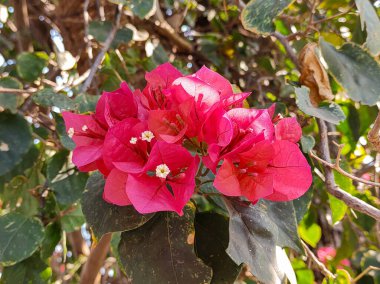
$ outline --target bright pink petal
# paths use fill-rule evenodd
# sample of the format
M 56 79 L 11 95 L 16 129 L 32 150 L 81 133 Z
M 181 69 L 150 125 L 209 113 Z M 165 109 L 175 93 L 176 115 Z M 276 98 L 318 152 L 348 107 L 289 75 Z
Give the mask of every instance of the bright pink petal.
M 233 128 L 232 123 L 225 111 L 222 107 L 219 107 L 212 111 L 212 113 L 207 118 L 202 127 L 202 130 L 200 140 L 205 142 L 209 144 L 216 144 L 220 146 L 227 146 L 231 142 L 233 134 Z
M 273 193 L 273 175 L 265 173 L 261 173 L 256 176 L 243 175 L 243 176 L 239 181 L 242 194 L 244 196 L 253 203 L 256 203 L 259 199 L 264 198 Z
M 282 119 L 276 124 L 275 129 L 275 135 L 277 140 L 287 140 L 294 143 L 297 143 L 300 139 L 302 135 L 302 130 L 299 124 L 296 119 L 296 118 L 291 117 L 293 118 L 284 118 Z
M 158 66 L 158 67 L 151 71 L 146 73 L 145 78 L 152 88 L 156 89 L 157 88 L 165 89 L 173 83 L 173 81 L 182 76 L 181 72 L 177 70 L 174 66 L 169 63 L 165 63 L 163 64 Z
M 223 103 L 225 107 L 240 107 L 244 106 L 242 105 L 243 101 L 252 93 L 239 93 L 237 94 L 233 94 L 229 97 L 223 100 Z
M 151 177 L 144 174 L 144 175 L 137 177 L 130 175 L 128 178 L 126 186 L 127 192 L 133 205 L 138 212 L 143 214 L 162 211 L 173 211 L 181 215 L 183 214 L 182 210 L 185 205 L 190 199 L 188 192 L 194 190 L 194 186 L 190 186 L 171 184 L 170 185 L 175 195 L 171 193 L 165 181 L 163 181 L 156 177 Z
M 186 92 L 195 99 L 196 103 L 196 107 L 198 110 L 203 112 L 208 110 L 215 104 L 220 102 L 219 92 L 211 86 L 200 80 L 194 77 L 180 77 L 172 83 L 175 85 L 181 85 Z
M 275 113 L 276 105 L 274 102 L 267 110 L 269 114 L 270 117 L 273 118 Z
M 105 165 L 110 169 L 117 165 L 117 168 L 121 170 L 129 173 L 133 172 L 134 173 L 141 171 L 147 160 L 147 146 L 146 142 L 140 140 L 141 133 L 147 129 L 146 123 L 140 122 L 134 118 L 127 118 L 110 129 L 107 134 L 104 142 L 103 155 Z M 131 138 L 137 138 L 136 144 L 131 143 Z M 129 166 L 127 171 L 126 163 Z
M 102 154 L 102 145 L 91 145 L 87 146 L 81 146 L 74 148 L 72 160 L 75 165 L 82 171 L 88 171 L 95 170 L 96 166 L 94 162 L 101 158 Z
M 113 169 L 108 176 L 106 180 L 106 183 L 104 188 L 103 197 L 104 200 L 110 203 L 115 204 L 119 206 L 123 206 L 130 205 L 131 203 L 126 193 L 126 183 L 128 175 L 129 174 L 127 174 L 116 169 Z
M 171 171 L 173 171 L 187 167 L 191 164 L 194 159 L 191 155 L 188 150 L 180 145 L 174 144 L 170 144 L 163 141 L 157 141 L 153 147 L 149 157 L 149 159 L 146 165 L 146 170 L 155 170 L 157 165 L 163 164 L 167 165 Z
M 149 128 L 156 136 L 165 141 L 169 143 L 175 143 L 181 139 L 185 134 L 187 129 L 187 125 L 181 115 L 177 111 L 165 110 L 153 110 L 149 112 L 148 124 Z
M 240 187 L 239 181 L 237 177 L 237 175 L 234 164 L 229 160 L 225 159 L 223 163 L 217 172 L 213 185 L 215 186 L 215 188 L 225 195 L 230 196 L 241 196 L 242 194 Z
M 112 92 L 104 92 L 98 102 L 96 108 L 95 114 L 96 118 L 101 124 L 109 127 L 126 118 L 133 117 L 137 117 L 137 113 L 138 109 L 136 101 L 132 92 L 128 86 L 126 82 L 122 82 L 119 89 Z
M 264 171 L 267 167 L 269 163 L 273 158 L 275 153 L 271 142 L 267 141 L 268 140 L 263 140 L 252 146 L 252 147 L 249 151 L 239 154 L 240 167 L 246 167 L 257 172 L 258 171 Z
M 65 122 L 66 130 L 68 133 L 73 135 L 72 138 L 76 145 L 77 146 L 82 146 L 102 143 L 103 140 L 106 133 L 106 130 L 101 127 L 95 119 L 93 115 L 87 115 L 77 114 L 69 112 L 63 112 L 62 115 Z
M 204 66 L 202 66 L 202 68 L 196 72 L 193 76 L 198 78 L 202 81 L 213 87 L 213 88 L 219 92 L 222 99 L 230 97 L 233 93 L 232 87 L 229 81 L 219 74 L 218 73 L 211 70 Z
M 268 171 L 273 174 L 273 181 L 274 193 L 265 199 L 275 201 L 287 201 L 295 199 L 303 195 L 309 188 L 312 182 L 312 178 L 310 166 L 297 145 L 286 140 L 280 140 L 273 143 L 275 154 L 275 156 L 270 165 Z

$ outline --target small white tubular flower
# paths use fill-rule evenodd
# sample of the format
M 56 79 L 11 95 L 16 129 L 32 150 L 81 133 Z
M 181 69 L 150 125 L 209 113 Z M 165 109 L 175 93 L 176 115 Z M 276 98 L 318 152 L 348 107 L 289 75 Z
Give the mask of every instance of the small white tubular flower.
M 85 131 L 83 132 L 87 131 L 88 127 L 87 125 L 83 125 L 82 127 L 82 131 Z
M 165 164 L 161 164 L 156 167 L 156 176 L 160 178 L 165 178 L 169 175 L 170 171 L 169 167 Z
M 150 131 L 144 131 L 143 133 L 142 131 L 141 138 L 144 141 L 151 142 L 151 140 L 155 137 L 153 133 Z
M 138 139 L 136 138 L 138 137 L 131 137 L 130 142 L 129 140 L 130 144 L 136 144 Z
M 73 137 L 74 133 L 74 128 L 70 127 L 67 132 L 68 135 L 71 139 Z

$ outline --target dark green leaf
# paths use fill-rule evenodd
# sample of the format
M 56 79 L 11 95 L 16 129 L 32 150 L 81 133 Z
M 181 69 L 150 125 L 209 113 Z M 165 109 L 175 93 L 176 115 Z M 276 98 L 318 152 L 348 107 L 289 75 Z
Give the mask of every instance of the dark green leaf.
M 332 103 L 327 104 L 317 107 L 313 106 L 310 100 L 309 95 L 309 89 L 305 87 L 295 88 L 295 92 L 297 96 L 297 100 L 296 102 L 301 111 L 307 114 L 315 117 L 320 118 L 331 123 L 336 124 L 345 119 L 345 115 L 338 104 Z
M 35 94 L 33 96 L 33 100 L 36 104 L 44 106 L 50 107 L 54 106 L 64 110 L 74 110 L 76 107 L 75 102 L 67 96 L 54 92 L 54 90 L 50 88 L 46 88 L 39 91 Z
M 282 267 L 278 267 L 276 256 L 276 246 L 283 247 L 290 247 L 300 252 L 302 251 L 297 231 L 297 223 L 292 202 L 271 202 L 263 200 L 254 205 L 244 203 L 235 199 L 224 199 L 230 215 L 229 236 L 229 245 L 226 251 L 234 261 L 239 265 L 243 263 L 248 264 L 251 272 L 259 280 L 265 283 L 276 283 L 281 280 L 285 279 L 285 272 Z
M 59 242 L 61 239 L 61 227 L 59 223 L 55 222 L 50 224 L 46 226 L 45 231 L 45 236 L 43 241 L 41 245 L 41 259 L 45 259 L 51 256 L 54 251 L 56 246 Z
M 191 284 L 208 283 L 211 279 L 211 268 L 207 267 L 201 260 L 196 257 L 193 247 L 194 241 L 194 229 L 193 224 L 194 212 L 194 208 L 186 207 L 184 210 L 184 216 L 179 216 L 175 213 L 164 212 L 162 213 L 157 213 L 155 217 L 144 225 L 136 229 L 122 233 L 119 248 L 119 253 L 127 275 L 137 283 L 182 283 Z
M 135 229 L 145 224 L 148 220 L 152 218 L 154 214 L 148 214 L 144 215 L 140 214 L 131 206 L 119 206 L 108 203 L 103 199 L 103 191 L 105 183 L 104 179 L 100 173 L 93 173 L 88 180 L 85 191 L 83 194 L 81 201 L 82 205 L 82 209 L 88 223 L 92 229 L 96 237 L 100 239 L 105 234 L 109 232 L 113 232 L 131 230 Z
M 57 200 L 59 204 L 66 205 L 70 204 L 80 199 L 85 187 L 88 176 L 86 173 L 76 172 L 62 179 L 51 184 L 51 187 L 55 194 Z
M 50 183 L 51 182 L 52 182 L 54 178 L 58 175 L 63 166 L 67 161 L 68 156 L 70 152 L 64 149 L 58 152 L 47 161 L 46 176 Z
M 41 56 L 37 53 L 33 53 L 23 52 L 17 56 L 17 63 L 16 67 L 18 73 L 21 78 L 27 81 L 33 81 L 37 79 L 42 73 L 42 71 L 45 66 L 47 61 L 45 57 L 46 56 Z
M 15 113 L 17 110 L 18 101 L 20 98 L 17 94 L 9 93 L 0 93 L 0 107 L 5 108 L 3 109 L 8 109 L 12 112 Z M 22 89 L 22 85 L 17 79 L 10 77 L 3 77 L 5 78 L 0 78 L 0 87 L 6 88 L 17 89 Z
M 210 266 L 213 270 L 213 275 L 211 283 L 224 283 L 229 284 L 234 282 L 240 271 L 240 267 L 229 257 L 225 250 L 227 249 L 229 241 L 228 228 L 228 219 L 220 214 L 212 213 L 200 213 L 195 215 L 195 249 L 197 256 L 201 258 L 206 265 Z
M 93 95 L 83 94 L 84 93 L 77 95 L 74 100 L 75 102 L 78 106 L 78 112 L 82 113 L 91 111 L 92 112 L 96 111 L 95 110 L 96 104 L 100 97 L 99 95 Z
M 376 11 L 372 3 L 368 0 L 355 0 L 355 2 L 360 14 L 361 23 L 362 31 L 366 26 L 367 36 L 366 42 L 368 47 L 372 54 L 377 55 L 380 53 L 380 21 Z
M 130 0 L 128 4 L 127 5 L 131 8 L 132 12 L 140 18 L 143 19 L 153 8 L 155 0 Z
M 93 36 L 98 42 L 105 42 L 112 29 L 112 23 L 108 21 L 91 21 L 89 24 L 89 34 Z M 115 48 L 120 44 L 124 43 L 124 44 L 129 42 L 132 38 L 133 37 L 133 33 L 130 29 L 126 28 L 122 28 L 117 31 L 113 41 L 111 45 L 111 47 Z
M 0 217 L 0 263 L 6 266 L 14 264 L 27 258 L 34 253 L 42 242 L 44 237 L 44 229 L 40 221 L 34 218 L 29 218 L 18 213 L 9 213 Z
M 342 260 L 346 258 L 351 259 L 358 245 L 358 239 L 355 232 L 352 227 L 352 226 L 349 221 L 345 219 L 343 222 L 343 233 L 341 239 L 341 245 L 337 250 L 336 256 L 334 259 L 335 264 L 337 264 Z
M 74 208 L 74 209 L 67 214 L 66 214 L 60 219 L 61 221 L 62 229 L 67 232 L 72 232 L 79 229 L 85 223 L 85 219 L 81 208 L 79 204 Z M 66 210 L 70 208 L 67 208 L 63 210 Z
M 58 135 L 62 144 L 65 148 L 69 150 L 73 150 L 75 148 L 75 144 L 71 138 L 67 135 L 65 126 L 64 121 L 61 115 L 56 113 L 52 112 L 52 114 L 56 122 L 56 127 Z
M 19 115 L 15 115 L 3 112 L 4 113 L 0 113 L 0 176 L 1 176 L 9 172 L 18 164 L 22 161 L 23 155 L 27 153 L 32 145 L 32 140 L 31 131 L 30 127 L 26 121 L 23 117 Z
M 302 220 L 308 209 L 311 203 L 313 195 L 313 190 L 311 187 L 304 195 L 292 201 L 294 206 L 297 222 L 298 223 Z
M 274 32 L 274 26 L 273 22 L 274 18 L 278 15 L 288 6 L 294 1 L 292 0 L 251 0 L 246 6 L 243 10 L 241 15 L 242 23 L 245 29 L 257 34 L 262 34 L 266 35 Z
M 364 270 L 370 266 L 371 266 L 379 268 L 380 266 L 380 254 L 378 251 L 370 250 L 366 252 L 365 252 L 361 261 L 361 266 L 362 270 Z M 374 284 L 380 284 L 380 271 L 378 270 L 373 270 L 367 273 L 373 278 L 374 282 Z
M 31 284 L 44 284 L 48 283 L 52 275 L 52 269 L 43 261 L 41 259 L 38 254 L 34 254 L 34 255 L 23 261 L 13 266 L 7 267 L 4 268 L 0 283 L 4 284 Z
M 340 50 L 335 49 L 333 46 L 321 39 L 320 41 L 321 51 L 324 58 L 329 68 L 329 71 L 343 87 L 347 90 L 347 94 L 352 100 L 360 102 L 367 105 L 373 105 L 380 100 L 380 65 L 375 59 L 358 45 L 351 43 L 347 43 L 342 46 Z
M 301 137 L 300 144 L 301 142 L 302 151 L 305 153 L 309 153 L 309 151 L 311 151 L 315 145 L 315 140 L 313 136 L 308 135 L 304 135 Z

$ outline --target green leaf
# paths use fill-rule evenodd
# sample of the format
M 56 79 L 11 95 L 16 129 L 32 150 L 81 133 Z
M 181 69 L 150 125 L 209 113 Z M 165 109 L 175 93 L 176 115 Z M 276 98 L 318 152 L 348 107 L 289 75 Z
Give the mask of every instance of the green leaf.
M 366 252 L 365 252 L 361 261 L 361 266 L 362 270 L 365 270 L 368 266 L 380 267 L 380 254 L 378 251 L 370 250 Z M 372 277 L 374 281 L 375 284 L 380 284 L 380 271 L 378 270 L 373 270 L 369 272 L 368 271 L 368 275 Z
M 61 115 L 56 113 L 52 112 L 53 118 L 55 119 L 56 123 L 56 127 L 57 133 L 63 146 L 67 149 L 69 150 L 73 150 L 75 148 L 75 144 L 71 138 L 70 138 L 66 132 L 64 121 Z
M 298 283 L 307 284 L 314 284 L 314 275 L 313 271 L 309 269 L 304 261 L 300 259 L 294 259 L 292 263 L 293 268 L 296 274 L 297 279 Z
M 86 173 L 76 172 L 58 181 L 51 183 L 51 187 L 54 193 L 59 204 L 66 205 L 70 204 L 80 199 L 85 187 L 88 176 Z
M 285 279 L 285 274 L 284 267 L 279 267 L 276 255 L 276 246 L 292 248 L 299 252 L 302 251 L 299 238 L 297 232 L 297 223 L 292 202 L 273 202 L 262 200 L 255 205 L 247 204 L 235 199 L 224 199 L 230 215 L 229 233 L 230 239 L 227 252 L 234 261 L 238 264 L 247 263 L 253 275 L 260 281 L 266 283 L 276 283 Z
M 303 220 L 300 222 L 299 227 L 299 233 L 301 238 L 307 243 L 311 246 L 315 248 L 320 240 L 322 235 L 322 231 L 320 226 L 316 223 L 316 215 L 313 211 L 309 210 L 308 214 L 305 215 Z
M 81 200 L 83 213 L 84 213 L 87 222 L 92 229 L 96 237 L 100 239 L 105 233 L 132 230 L 141 226 L 154 216 L 154 214 L 148 214 L 144 215 L 140 214 L 131 206 L 119 206 L 106 202 L 103 198 L 103 191 L 105 183 L 104 179 L 100 173 L 93 173 L 88 180 L 86 187 Z
M 213 270 L 213 275 L 211 283 L 234 283 L 240 271 L 240 267 L 230 258 L 226 252 L 229 243 L 228 226 L 228 218 L 216 213 L 200 213 L 195 215 L 195 249 L 197 256 L 203 260 L 206 265 L 210 266 Z
M 22 116 L 1 112 L 0 117 L 0 176 L 4 175 L 12 170 L 15 166 L 21 162 L 24 155 L 28 152 L 32 145 L 32 140 L 31 131 L 30 127 L 26 121 Z
M 57 244 L 58 244 L 61 239 L 61 228 L 60 223 L 56 222 L 50 224 L 46 226 L 44 239 L 41 246 L 41 250 L 40 254 L 42 259 L 45 259 L 51 256 L 53 253 Z
M 126 5 L 129 6 L 131 8 L 132 12 L 140 18 L 142 19 L 153 9 L 154 5 L 154 0 L 130 0 L 128 4 Z
M 301 221 L 308 210 L 312 200 L 313 194 L 314 192 L 312 188 L 310 188 L 304 195 L 292 201 L 294 206 L 297 222 L 298 224 Z
M 49 181 L 50 182 L 54 181 L 53 180 L 58 174 L 64 165 L 66 163 L 67 163 L 68 156 L 70 152 L 65 149 L 63 149 L 52 156 L 47 162 L 46 172 L 46 176 Z
M 348 208 L 346 204 L 344 202 L 329 194 L 328 195 L 332 217 L 332 223 L 334 224 L 342 220 L 345 215 Z
M 308 135 L 304 135 L 301 137 L 300 144 L 301 142 L 302 151 L 307 154 L 308 153 L 314 148 L 315 144 L 315 140 L 313 136 Z
M 0 93 L 0 107 L 5 108 L 3 109 L 8 109 L 13 113 L 17 112 L 18 101 L 20 100 L 20 96 L 14 93 Z M 6 88 L 17 89 L 22 89 L 22 85 L 16 78 L 10 77 L 3 77 L 5 78 L 0 78 L 0 87 Z
M 189 207 L 185 207 L 183 216 L 179 216 L 175 213 L 167 212 L 157 213 L 153 219 L 137 229 L 121 233 L 121 240 L 119 246 L 119 252 L 123 265 L 128 276 L 132 278 L 137 283 L 183 283 L 190 284 L 209 283 L 211 279 L 211 268 L 207 267 L 200 259 L 196 257 L 193 246 L 194 242 L 194 228 L 193 224 L 194 214 L 194 208 Z M 150 274 L 147 270 L 148 266 L 150 270 Z
M 97 101 L 99 100 L 100 96 L 98 95 L 92 95 L 86 94 L 80 93 L 82 94 L 77 95 L 74 100 L 75 102 L 78 106 L 78 112 L 80 113 L 91 112 L 89 111 L 94 112 L 96 107 Z
M 32 53 L 24 52 L 20 54 L 17 57 L 16 62 L 17 60 L 16 68 L 19 76 L 23 79 L 27 81 L 31 82 L 37 79 L 42 73 L 43 68 L 47 65 L 46 64 L 47 60 L 45 56 L 41 56 L 41 54 L 37 53 Z
M 112 23 L 109 21 L 91 21 L 89 24 L 89 35 L 93 36 L 98 42 L 104 43 L 106 40 L 112 29 Z M 133 33 L 130 29 L 126 28 L 122 28 L 117 31 L 113 41 L 111 45 L 112 48 L 115 48 L 122 43 L 125 44 L 132 40 L 133 34 Z
M 64 95 L 56 93 L 53 89 L 49 88 L 46 88 L 39 91 L 35 94 L 32 96 L 33 100 L 36 104 L 48 107 L 52 107 L 53 106 L 66 110 L 73 110 L 77 107 L 74 101 L 68 97 Z
M 365 26 L 367 33 L 367 37 L 366 42 L 368 47 L 372 54 L 377 55 L 380 53 L 380 21 L 376 11 L 371 2 L 367 0 L 355 0 L 356 5 L 359 11 L 362 31 Z
M 62 229 L 67 232 L 72 232 L 79 229 L 85 223 L 85 219 L 80 205 L 78 204 L 74 209 L 67 214 L 66 214 L 60 219 L 61 221 Z
M 242 11 L 241 18 L 244 28 L 254 33 L 267 35 L 275 31 L 273 20 L 278 15 L 287 7 L 294 1 L 292 0 L 251 0 Z
M 41 222 L 37 219 L 27 217 L 18 213 L 9 213 L 0 217 L 0 263 L 5 266 L 12 265 L 25 259 L 32 255 L 36 251 L 43 240 L 44 236 L 44 229 Z
M 301 111 L 307 114 L 324 120 L 334 124 L 339 124 L 339 122 L 345 119 L 345 115 L 339 105 L 334 103 L 324 104 L 318 107 L 313 106 L 310 100 L 309 95 L 309 89 L 305 87 L 295 88 L 295 92 L 297 96 L 296 102 Z
M 41 259 L 38 254 L 34 254 L 34 255 L 23 261 L 12 266 L 4 268 L 0 283 L 5 284 L 13 284 L 17 283 L 20 284 L 22 283 L 27 284 L 31 283 L 36 284 L 44 284 L 48 283 L 52 275 L 52 269 L 43 261 Z
M 329 71 L 343 87 L 347 90 L 347 94 L 352 100 L 360 102 L 366 105 L 373 105 L 380 100 L 380 65 L 373 57 L 356 44 L 351 43 L 347 43 L 342 46 L 340 50 L 335 49 L 333 46 L 321 39 L 320 41 L 321 51 L 324 58 L 329 68 Z
M 356 233 L 353 229 L 351 224 L 350 223 L 347 219 L 344 219 L 343 224 L 343 232 L 341 238 L 341 245 L 337 250 L 337 251 L 336 255 L 334 259 L 334 263 L 337 264 L 342 260 L 346 258 L 351 259 L 358 246 L 358 239 L 356 235 Z

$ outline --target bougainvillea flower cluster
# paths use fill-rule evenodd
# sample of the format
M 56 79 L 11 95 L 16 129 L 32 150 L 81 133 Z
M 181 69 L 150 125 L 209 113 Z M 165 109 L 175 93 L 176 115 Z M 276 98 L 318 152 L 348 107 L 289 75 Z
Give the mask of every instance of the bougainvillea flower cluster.
M 197 190 L 197 181 L 199 169 L 205 167 L 215 174 L 214 186 L 222 194 L 228 196 L 241 196 L 254 203 L 262 198 L 274 201 L 288 201 L 299 197 L 307 191 L 312 181 L 310 168 L 297 143 L 301 137 L 302 131 L 295 118 L 274 118 L 274 105 L 267 109 L 244 108 L 243 103 L 250 93 L 234 93 L 232 86 L 225 78 L 204 66 L 194 74 L 185 76 L 170 64 L 166 62 L 144 76 L 147 82 L 145 89 L 132 91 L 124 81 L 115 92 L 104 92 L 99 101 L 93 114 L 76 114 L 68 112 L 63 113 L 67 132 L 76 144 L 73 154 L 73 162 L 82 171 L 100 170 L 106 180 L 103 197 L 107 202 L 122 206 L 132 205 L 139 213 L 148 213 L 160 211 L 174 211 L 181 215 L 183 208 Z

